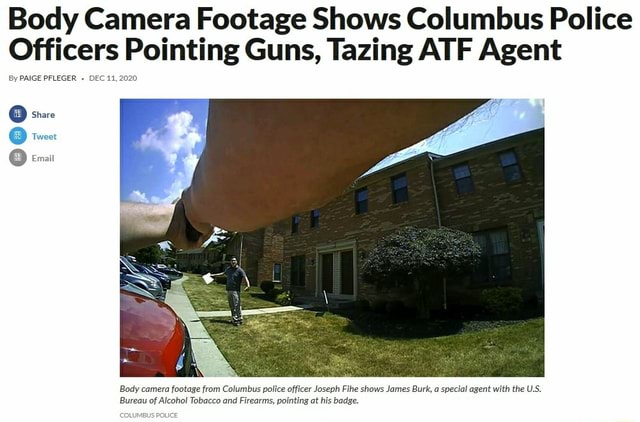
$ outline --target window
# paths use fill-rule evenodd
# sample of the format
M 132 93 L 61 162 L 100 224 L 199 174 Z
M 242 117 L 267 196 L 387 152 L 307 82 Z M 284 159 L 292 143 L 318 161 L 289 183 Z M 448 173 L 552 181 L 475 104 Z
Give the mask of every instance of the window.
M 469 166 L 467 163 L 453 167 L 453 171 L 454 179 L 456 183 L 458 193 L 461 194 L 474 192 L 474 187 Z
M 310 226 L 311 228 L 315 228 L 319 227 L 319 223 L 320 213 L 318 209 L 317 209 L 310 211 Z
M 305 286 L 305 255 L 300 255 L 298 256 L 291 256 L 291 286 Z
M 406 175 L 404 172 L 391 178 L 393 202 L 395 204 L 408 201 L 408 185 Z
M 356 214 L 360 214 L 364 213 L 368 211 L 368 189 L 365 187 L 355 191 L 355 210 Z
M 280 263 L 274 263 L 273 270 L 273 281 L 281 281 L 282 277 L 282 267 Z
M 292 218 L 291 233 L 294 234 L 298 232 L 299 225 L 300 221 L 300 216 L 298 215 L 294 215 Z
M 522 176 L 521 170 L 515 153 L 512 149 L 511 151 L 506 151 L 499 154 L 500 161 L 503 171 L 506 183 L 516 182 L 521 180 Z
M 474 282 L 481 283 L 503 283 L 511 279 L 510 250 L 507 232 L 505 229 L 474 233 L 473 236 L 474 240 L 480 245 L 482 252 L 480 262 L 475 269 L 472 277 Z

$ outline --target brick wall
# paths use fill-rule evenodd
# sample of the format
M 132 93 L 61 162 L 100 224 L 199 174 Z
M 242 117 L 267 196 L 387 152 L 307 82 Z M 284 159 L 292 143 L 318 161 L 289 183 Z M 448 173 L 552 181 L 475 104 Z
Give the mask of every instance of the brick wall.
M 274 264 L 279 263 L 284 267 L 283 256 L 283 236 L 281 233 L 277 233 L 273 225 L 264 229 L 263 238 L 263 254 L 259 257 L 257 265 L 257 278 L 254 283 L 259 286 L 259 283 L 266 280 L 273 280 Z
M 256 280 L 258 275 L 258 262 L 264 253 L 263 248 L 263 243 L 264 229 L 260 229 L 249 233 L 237 233 L 235 237 L 228 244 L 226 249 L 227 261 L 232 256 L 236 256 L 239 261 L 239 265 L 244 269 L 247 276 L 252 284 L 256 284 Z
M 536 224 L 538 220 L 544 218 L 544 140 L 542 132 L 536 132 L 487 146 L 481 150 L 482 154 L 474 155 L 473 151 L 449 157 L 436 163 L 435 177 L 443 225 L 452 228 L 472 233 L 482 231 L 498 229 L 506 229 L 510 246 L 512 276 L 511 281 L 505 284 L 523 288 L 525 299 L 541 295 L 542 284 L 542 275 L 539 242 Z M 456 294 L 462 295 L 459 300 L 477 302 L 480 290 L 496 284 L 473 283 L 467 278 L 449 286 L 450 300 L 457 301 Z M 498 154 L 507 150 L 515 151 L 522 173 L 522 178 L 519 182 L 506 183 Z M 452 166 L 467 162 L 471 171 L 475 189 L 472 193 L 458 194 L 452 173 Z
M 361 282 L 360 271 L 364 256 L 373 248 L 377 239 L 393 232 L 402 226 L 411 225 L 424 227 L 436 225 L 435 210 L 433 206 L 433 191 L 431 186 L 428 162 L 424 160 L 415 160 L 405 165 L 384 170 L 359 181 L 342 196 L 320 208 L 319 227 L 310 228 L 310 211 L 300 213 L 300 223 L 298 233 L 291 234 L 291 220 L 284 228 L 284 256 L 286 261 L 283 280 L 286 286 L 290 280 L 290 256 L 305 255 L 306 273 L 304 290 L 309 294 L 315 294 L 317 273 L 318 273 L 316 248 L 320 246 L 328 247 L 351 242 L 355 242 L 356 273 L 358 296 L 365 298 L 373 295 L 372 286 L 365 285 Z M 392 195 L 391 177 L 404 172 L 407 178 L 409 197 L 407 202 L 393 204 Z M 357 215 L 355 211 L 355 189 L 368 188 L 368 212 Z
M 434 172 L 442 225 L 469 232 L 506 228 L 509 241 L 512 276 L 508 284 L 523 288 L 526 296 L 541 295 L 542 275 L 539 242 L 536 226 L 537 221 L 544 218 L 544 131 L 538 130 L 480 146 L 457 154 L 435 159 Z M 322 280 L 318 280 L 320 252 L 325 251 L 353 250 L 356 282 L 355 297 L 372 300 L 379 296 L 411 302 L 406 290 L 379 292 L 375 287 L 361 282 L 360 271 L 365 257 L 378 239 L 397 230 L 401 226 L 437 227 L 436 209 L 428 156 L 423 154 L 360 179 L 341 196 L 320 208 L 319 227 L 310 228 L 310 210 L 301 211 L 298 233 L 291 233 L 291 220 L 280 221 L 273 229 L 283 237 L 283 285 L 289 289 L 291 278 L 291 256 L 305 255 L 305 288 L 291 286 L 292 290 L 311 295 L 318 294 Z M 473 282 L 467 278 L 447 280 L 447 301 L 451 303 L 477 303 L 480 291 L 492 285 Z M 516 154 L 523 176 L 521 181 L 509 184 L 505 182 L 498 154 L 511 148 Z M 466 162 L 470 167 L 475 188 L 474 193 L 458 194 L 452 172 L 452 166 Z M 393 205 L 391 177 L 403 172 L 407 175 L 409 201 Z M 368 187 L 368 212 L 359 215 L 355 213 L 355 190 Z M 444 285 L 439 281 L 432 286 L 433 307 L 442 307 L 444 302 Z

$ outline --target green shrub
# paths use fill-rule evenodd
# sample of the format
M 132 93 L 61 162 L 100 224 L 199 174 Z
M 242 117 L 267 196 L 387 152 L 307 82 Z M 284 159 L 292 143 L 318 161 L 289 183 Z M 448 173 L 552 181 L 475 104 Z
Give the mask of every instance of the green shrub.
M 403 302 L 398 300 L 394 300 L 387 303 L 385 307 L 385 311 L 388 316 L 394 318 L 400 318 L 406 314 L 406 307 Z
M 285 291 L 278 287 L 275 287 L 267 292 L 267 299 L 276 301 L 275 300 L 277 296 L 278 297 L 279 294 L 284 292 Z
M 267 294 L 269 294 L 270 291 L 274 289 L 275 285 L 273 281 L 269 280 L 265 280 L 260 283 L 260 287 L 263 292 Z
M 355 301 L 355 306 L 356 310 L 361 311 L 366 311 L 370 310 L 370 305 L 368 301 L 363 299 L 360 299 Z
M 510 317 L 515 316 L 521 311 L 523 302 L 522 293 L 522 289 L 513 287 L 496 287 L 498 288 L 484 289 L 481 294 L 481 303 L 485 311 L 490 315 L 498 317 Z
M 284 291 L 280 293 L 275 297 L 275 302 L 282 306 L 287 306 L 291 305 L 293 300 L 293 296 L 290 291 Z M 272 289 L 275 290 L 280 290 L 278 289 Z
M 385 313 L 386 309 L 387 301 L 382 299 L 375 299 L 370 303 L 370 307 L 373 312 L 378 313 Z

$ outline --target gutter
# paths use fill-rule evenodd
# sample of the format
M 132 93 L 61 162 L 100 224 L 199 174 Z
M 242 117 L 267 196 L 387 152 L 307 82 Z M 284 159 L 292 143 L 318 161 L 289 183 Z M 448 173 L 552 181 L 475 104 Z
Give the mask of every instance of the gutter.
M 442 227 L 441 220 L 437 191 L 435 179 L 434 174 L 434 161 L 433 157 L 430 153 L 426 153 L 429 161 L 431 179 L 434 198 L 434 202 L 436 211 L 437 223 L 438 228 Z M 446 312 L 447 309 L 447 282 L 446 275 L 443 279 L 443 307 Z

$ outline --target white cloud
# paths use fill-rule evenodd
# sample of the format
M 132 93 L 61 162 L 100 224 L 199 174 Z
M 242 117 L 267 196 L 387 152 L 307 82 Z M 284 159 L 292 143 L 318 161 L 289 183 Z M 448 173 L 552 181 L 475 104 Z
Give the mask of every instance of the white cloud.
M 540 107 L 542 108 L 544 104 L 544 100 L 542 99 L 530 99 L 532 98 L 528 99 L 529 104 L 533 107 Z
M 134 202 L 146 203 L 150 203 L 149 199 L 147 199 L 146 194 L 137 190 L 135 190 L 130 193 L 127 200 Z
M 176 199 L 180 197 L 182 192 L 185 188 L 186 184 L 184 181 L 184 174 L 179 173 L 177 178 L 173 182 L 169 188 L 165 189 L 166 196 L 163 198 L 162 203 L 172 203 Z
M 182 160 L 184 168 L 184 171 L 190 181 L 192 179 L 195 168 L 198 161 L 198 156 L 194 154 L 190 154 L 186 156 Z
M 195 166 L 197 162 L 197 156 L 191 154 L 183 159 L 183 163 L 187 171 L 188 176 L 182 172 L 176 172 L 174 180 L 168 188 L 164 189 L 164 197 L 155 196 L 147 197 L 147 194 L 139 190 L 135 190 L 129 194 L 128 199 L 129 201 L 145 203 L 160 204 L 167 204 L 171 203 L 180 197 L 183 191 L 190 183 Z
M 193 155 L 193 150 L 198 143 L 202 141 L 203 137 L 198 131 L 198 128 L 193 124 L 193 115 L 188 111 L 184 111 L 168 116 L 163 127 L 159 128 L 148 128 L 133 145 L 137 149 L 144 151 L 157 151 L 162 153 L 171 173 L 175 172 L 175 166 L 179 156 L 183 155 L 187 157 Z

